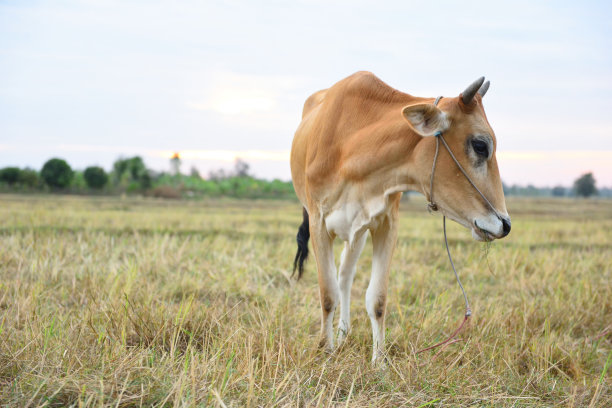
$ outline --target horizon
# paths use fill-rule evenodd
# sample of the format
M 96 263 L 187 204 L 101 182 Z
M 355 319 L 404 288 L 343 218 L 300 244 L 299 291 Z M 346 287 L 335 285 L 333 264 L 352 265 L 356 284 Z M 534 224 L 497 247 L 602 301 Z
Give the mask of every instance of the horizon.
M 269 154 L 269 159 L 277 161 L 286 161 L 285 156 L 289 156 L 289 152 L 279 152 L 245 151 L 243 155 L 236 156 L 233 151 L 205 151 L 191 152 L 187 151 L 187 156 L 206 156 L 223 157 L 223 163 L 228 165 L 215 168 L 210 168 L 207 173 L 201 173 L 197 167 L 193 166 L 189 167 L 182 165 L 185 163 L 182 154 L 177 151 L 170 152 L 163 151 L 158 153 L 158 158 L 163 156 L 168 164 L 167 168 L 159 169 L 150 167 L 147 162 L 146 158 L 141 155 L 137 154 L 130 155 L 122 154 L 116 157 L 112 164 L 108 166 L 101 166 L 97 164 L 91 164 L 79 167 L 73 166 L 69 161 L 62 157 L 51 157 L 44 162 L 54 159 L 60 159 L 64 160 L 69 164 L 73 171 L 83 171 L 88 167 L 102 167 L 109 175 L 112 174 L 114 161 L 121 159 L 126 159 L 138 156 L 143 159 L 144 163 L 148 170 L 158 174 L 172 174 L 175 170 L 175 164 L 171 161 L 176 157 L 180 159 L 179 170 L 179 174 L 188 177 L 193 169 L 197 170 L 200 177 L 205 180 L 211 179 L 210 173 L 220 170 L 224 170 L 229 177 L 237 160 L 241 160 L 249 165 L 249 177 L 268 181 L 279 180 L 286 182 L 292 182 L 291 178 L 267 177 L 262 177 L 255 174 L 250 171 L 251 165 L 250 161 L 243 159 L 250 157 L 256 159 L 264 158 Z M 508 183 L 502 177 L 502 183 L 508 187 L 534 187 L 538 189 L 551 189 L 555 187 L 562 187 L 571 190 L 576 179 L 593 171 L 588 171 L 575 176 L 572 180 L 566 183 L 560 183 L 545 185 L 536 185 L 530 182 L 524 183 L 517 182 L 513 183 Z M 525 157 L 540 157 L 540 152 L 522 152 L 517 154 L 518 158 Z M 606 185 L 599 182 L 595 176 L 595 182 L 597 189 L 612 190 L 612 185 Z M 31 169 L 40 171 L 44 163 L 38 167 L 28 166 L 5 166 L 8 167 L 18 167 L 22 169 Z M 566 154 L 572 155 L 577 152 L 557 152 L 562 156 Z M 512 156 L 513 152 L 507 152 L 508 156 Z M 408 190 L 416 192 L 416 190 Z
M 75 170 L 96 164 L 108 170 L 118 157 L 140 155 L 152 170 L 170 170 L 170 154 L 180 152 L 184 171 L 194 165 L 203 176 L 215 168 L 230 168 L 236 156 L 248 162 L 255 177 L 290 180 L 288 153 L 307 96 L 359 70 L 369 70 L 398 90 L 421 96 L 457 95 L 476 78 L 484 74 L 492 85 L 484 101 L 487 115 L 498 140 L 498 161 L 503 182 L 509 185 L 570 186 L 580 175 L 592 171 L 599 187 L 612 186 L 612 119 L 606 109 L 612 102 L 612 29 L 608 23 L 612 6 L 605 2 L 495 5 L 484 2 L 430 4 L 394 2 L 372 7 L 366 2 L 297 1 L 288 9 L 278 7 L 276 2 L 184 3 L 178 5 L 160 1 L 138 1 L 127 4 L 119 1 L 67 0 L 55 4 L 0 2 L 0 167 L 14 166 L 40 169 L 45 161 L 55 156 L 65 159 Z

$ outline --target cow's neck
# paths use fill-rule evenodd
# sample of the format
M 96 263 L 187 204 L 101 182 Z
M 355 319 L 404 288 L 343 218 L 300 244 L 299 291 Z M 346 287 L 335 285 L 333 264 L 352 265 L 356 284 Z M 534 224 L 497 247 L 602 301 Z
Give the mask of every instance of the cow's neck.
M 376 172 L 375 176 L 364 180 L 364 189 L 366 194 L 371 197 L 392 194 L 397 192 L 401 192 L 418 189 L 418 184 L 410 170 L 409 166 L 404 163 L 399 164 L 396 166 L 389 166 Z
M 399 138 L 388 142 L 388 146 L 379 147 L 376 152 L 367 152 L 355 157 L 351 161 L 359 164 L 352 173 L 348 172 L 347 184 L 357 181 L 361 182 L 365 194 L 372 197 L 407 191 L 417 191 L 425 194 L 426 190 L 425 182 L 428 174 L 422 174 L 423 162 L 418 155 L 428 155 L 423 143 L 428 144 L 418 136 L 404 135 L 403 140 Z

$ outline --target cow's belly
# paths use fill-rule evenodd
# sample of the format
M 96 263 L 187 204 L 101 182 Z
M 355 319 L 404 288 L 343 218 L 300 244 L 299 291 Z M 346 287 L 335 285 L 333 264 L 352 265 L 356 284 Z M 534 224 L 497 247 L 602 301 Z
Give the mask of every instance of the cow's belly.
M 387 214 L 389 210 L 388 200 L 384 197 L 374 198 L 364 203 L 357 201 L 347 201 L 335 207 L 325 218 L 325 224 L 328 231 L 331 235 L 336 236 L 350 244 L 356 239 L 369 230 L 375 230 L 383 219 Z

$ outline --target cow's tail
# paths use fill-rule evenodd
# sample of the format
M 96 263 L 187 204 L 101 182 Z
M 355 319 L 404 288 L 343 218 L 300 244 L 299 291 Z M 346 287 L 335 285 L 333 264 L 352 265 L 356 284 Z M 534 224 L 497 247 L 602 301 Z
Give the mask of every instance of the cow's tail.
M 293 272 L 292 277 L 295 273 L 296 269 L 298 270 L 298 275 L 297 279 L 299 280 L 302 276 L 304 267 L 304 263 L 308 256 L 308 242 L 310 237 L 309 222 L 309 216 L 307 210 L 303 207 L 303 221 L 298 230 L 296 238 L 297 244 L 297 252 L 294 261 Z

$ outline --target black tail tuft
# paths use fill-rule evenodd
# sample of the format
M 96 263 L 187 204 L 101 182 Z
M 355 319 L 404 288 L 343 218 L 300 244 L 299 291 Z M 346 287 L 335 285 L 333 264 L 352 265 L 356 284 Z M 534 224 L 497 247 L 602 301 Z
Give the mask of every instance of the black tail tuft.
M 296 268 L 298 271 L 298 280 L 300 279 L 303 273 L 304 266 L 303 268 L 304 263 L 308 256 L 308 242 L 310 237 L 309 224 L 309 218 L 307 210 L 303 207 L 303 221 L 298 231 L 296 239 L 298 248 L 294 261 L 293 273 L 292 276 L 295 274 Z

